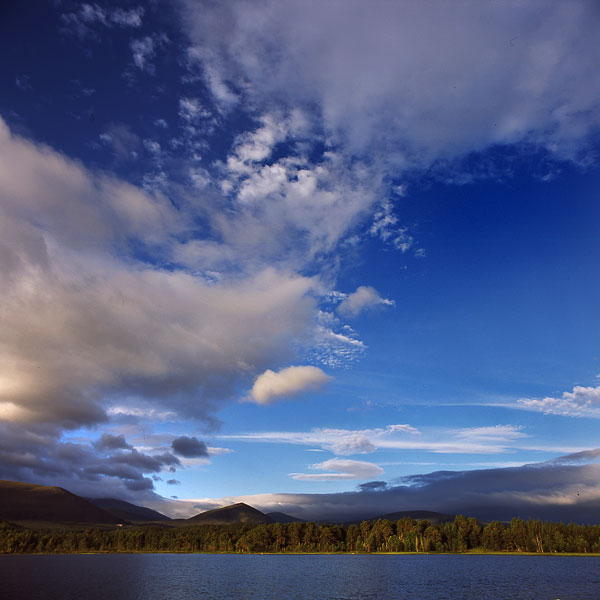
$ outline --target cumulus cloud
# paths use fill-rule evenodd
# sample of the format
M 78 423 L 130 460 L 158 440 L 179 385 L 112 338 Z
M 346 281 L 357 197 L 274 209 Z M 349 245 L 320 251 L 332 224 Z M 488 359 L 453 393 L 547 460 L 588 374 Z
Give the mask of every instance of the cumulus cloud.
M 206 444 L 195 437 L 180 436 L 172 441 L 171 445 L 174 452 L 186 458 L 208 457 L 209 453 Z
M 270 225 L 241 212 L 237 226 L 228 213 L 202 215 L 214 224 L 215 237 L 194 240 L 187 225 L 197 215 L 189 205 L 175 206 L 163 193 L 150 193 L 103 172 L 89 170 L 49 147 L 15 136 L 0 119 L 0 281 L 6 292 L 1 298 L 0 383 L 0 420 L 15 431 L 30 430 L 39 423 L 54 427 L 54 446 L 60 447 L 60 429 L 140 419 L 156 422 L 192 417 L 215 427 L 218 409 L 255 380 L 250 398 L 263 404 L 326 384 L 330 379 L 320 368 L 307 366 L 270 371 L 269 367 L 293 359 L 299 347 L 307 355 L 312 347 L 337 354 L 339 360 L 365 345 L 340 323 L 325 326 L 316 321 L 318 297 L 328 290 L 318 278 L 297 275 L 295 258 L 269 268 L 269 258 L 285 241 L 291 221 L 282 228 L 273 223 L 273 243 L 265 254 L 258 241 Z M 142 141 L 125 126 L 113 125 L 105 132 L 105 140 L 122 159 L 134 156 Z M 252 164 L 271 144 L 265 131 L 235 141 L 235 154 Z M 102 436 L 89 451 L 98 454 L 112 449 L 131 450 L 125 439 Z M 143 492 L 152 489 L 152 479 L 145 477 L 128 483 L 124 493 L 136 486 Z M 46 481 L 43 471 L 23 473 L 28 480 Z M 46 453 L 43 443 L 29 446 L 32 456 Z M 194 119 L 195 103 L 180 105 Z M 262 128 L 276 127 L 266 119 Z M 330 239 L 338 241 L 342 228 Z M 159 149 L 147 141 L 148 150 Z M 311 225 L 303 220 L 301 230 Z
M 348 295 L 337 307 L 337 311 L 344 316 L 356 317 L 364 310 L 374 308 L 378 306 L 392 306 L 396 303 L 392 300 L 382 298 L 377 291 L 373 287 L 365 286 L 359 286 L 356 291 Z
M 277 262 L 284 260 L 298 268 L 313 261 L 318 256 L 334 251 L 345 236 L 360 224 L 377 198 L 381 187 L 381 174 L 375 169 L 340 152 L 330 151 L 319 154 L 315 148 L 324 141 L 320 136 L 310 135 L 301 150 L 289 142 L 277 153 L 271 154 L 281 132 L 272 125 L 278 118 L 283 120 L 281 127 L 288 135 L 291 131 L 288 117 L 266 114 L 260 118 L 268 124 L 240 137 L 223 165 L 219 186 L 222 192 L 235 207 L 235 219 L 231 220 L 221 215 L 217 224 L 223 238 L 235 246 L 243 244 L 256 257 Z M 315 159 L 310 161 L 307 155 L 314 149 Z
M 249 400 L 258 404 L 269 404 L 280 399 L 290 397 L 309 390 L 317 390 L 332 379 L 319 368 L 312 366 L 291 366 L 276 372 L 269 369 L 257 377 L 251 390 Z
M 553 414 L 565 416 L 580 417 L 591 417 L 600 418 L 600 387 L 591 387 L 575 386 L 571 392 L 565 392 L 559 397 L 531 398 L 524 398 L 517 401 L 521 407 L 530 410 L 542 412 L 546 414 Z
M 158 255 L 169 252 L 170 236 L 184 231 L 181 216 L 165 197 L 146 194 L 137 188 L 102 173 L 92 173 L 50 149 L 11 135 L 4 123 L 0 122 L 0 190 L 3 200 L 1 211 L 0 278 L 6 292 L 2 298 L 0 355 L 5 368 L 0 373 L 0 414 L 4 420 L 27 422 L 57 422 L 69 427 L 106 421 L 108 408 L 124 406 L 113 393 L 127 394 L 136 409 L 154 409 L 211 421 L 220 404 L 233 396 L 239 383 L 249 383 L 256 373 L 294 353 L 290 342 L 312 330 L 317 280 L 269 268 L 222 279 L 216 283 L 186 272 L 136 261 L 130 242 Z

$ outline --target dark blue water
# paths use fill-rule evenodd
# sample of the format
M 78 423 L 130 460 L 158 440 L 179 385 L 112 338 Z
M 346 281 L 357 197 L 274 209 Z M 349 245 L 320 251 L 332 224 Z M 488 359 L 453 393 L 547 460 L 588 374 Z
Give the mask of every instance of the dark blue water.
M 462 600 L 519 600 L 587 600 L 600 598 L 600 558 L 588 557 L 534 556 L 384 555 L 205 555 L 140 554 L 136 555 L 74 555 L 0 556 L 0 598 L 14 600 L 44 599 L 111 600 L 263 599 L 274 600 Z

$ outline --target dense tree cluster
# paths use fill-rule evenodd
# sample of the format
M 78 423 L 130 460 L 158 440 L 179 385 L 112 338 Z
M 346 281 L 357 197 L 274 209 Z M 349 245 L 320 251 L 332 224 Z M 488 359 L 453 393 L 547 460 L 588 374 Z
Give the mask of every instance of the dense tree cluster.
M 383 519 L 348 525 L 301 523 L 258 525 L 231 525 L 227 526 L 205 525 L 172 528 L 147 526 L 111 529 L 59 530 L 30 529 L 6 523 L 0 525 L 0 553 L 146 552 L 234 552 L 239 553 L 276 552 L 443 552 L 498 551 L 550 553 L 564 552 L 600 553 L 600 526 L 592 526 L 513 519 L 509 525 L 496 521 L 483 526 L 475 519 L 459 515 L 451 522 L 436 525 L 424 520 L 416 521 L 408 517 L 394 522 Z

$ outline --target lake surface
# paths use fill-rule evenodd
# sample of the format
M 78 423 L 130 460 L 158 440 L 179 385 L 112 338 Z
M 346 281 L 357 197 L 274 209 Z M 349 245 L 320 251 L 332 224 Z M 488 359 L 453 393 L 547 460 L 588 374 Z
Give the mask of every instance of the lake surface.
M 587 600 L 600 598 L 600 558 L 556 556 L 400 555 L 284 555 L 121 554 L 117 555 L 80 555 L 0 556 L 0 597 L 13 600 L 41 599 L 46 600 L 186 600 L 191 599 L 230 600 L 442 600 L 519 600 Z

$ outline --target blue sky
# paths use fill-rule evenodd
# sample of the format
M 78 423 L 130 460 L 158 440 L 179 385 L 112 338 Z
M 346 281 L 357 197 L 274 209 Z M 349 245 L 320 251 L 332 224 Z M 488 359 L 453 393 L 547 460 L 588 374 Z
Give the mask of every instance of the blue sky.
M 524 514 L 561 515 L 559 507 L 581 512 L 600 503 L 596 447 L 600 400 L 598 233 L 599 146 L 598 11 L 593 2 L 446 3 L 386 2 L 98 2 L 37 2 L 34 11 L 9 0 L 0 7 L 0 287 L 0 477 L 58 485 L 89 496 L 112 495 L 181 515 L 243 499 L 258 507 L 311 517 L 422 508 L 490 514 L 501 504 Z M 474 486 L 461 492 L 466 477 Z

